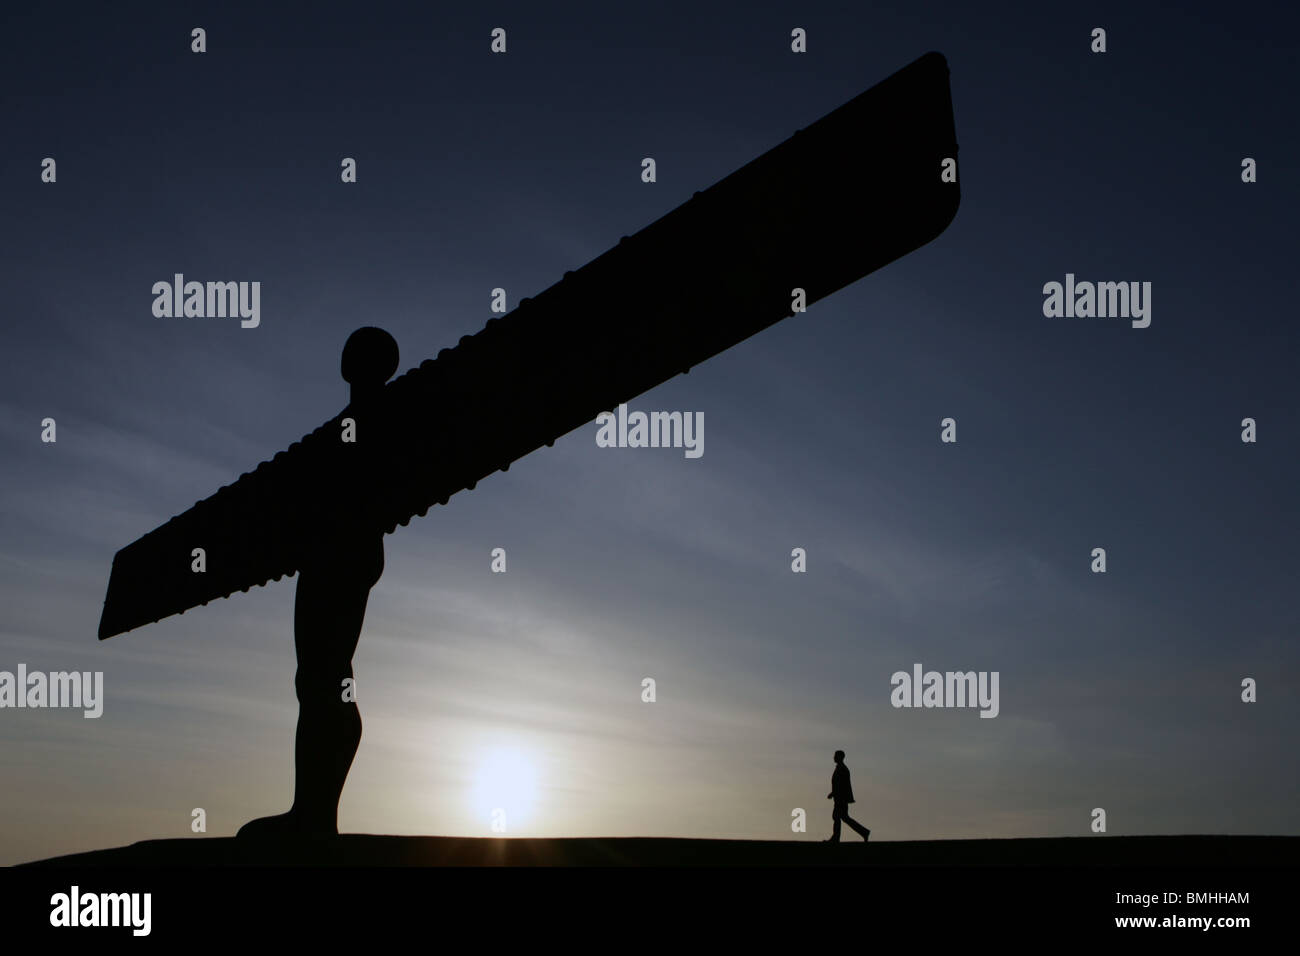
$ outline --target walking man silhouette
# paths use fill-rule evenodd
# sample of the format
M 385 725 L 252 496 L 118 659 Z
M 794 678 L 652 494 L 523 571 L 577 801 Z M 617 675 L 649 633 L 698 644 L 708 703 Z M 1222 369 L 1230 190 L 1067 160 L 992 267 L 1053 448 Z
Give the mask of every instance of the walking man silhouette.
M 848 812 L 848 804 L 855 802 L 851 786 L 850 771 L 844 761 L 845 754 L 841 749 L 834 752 L 834 759 L 836 766 L 832 776 L 832 790 L 827 799 L 833 799 L 833 835 L 825 842 L 840 843 L 841 822 L 846 823 L 867 842 L 871 831 L 851 818 Z

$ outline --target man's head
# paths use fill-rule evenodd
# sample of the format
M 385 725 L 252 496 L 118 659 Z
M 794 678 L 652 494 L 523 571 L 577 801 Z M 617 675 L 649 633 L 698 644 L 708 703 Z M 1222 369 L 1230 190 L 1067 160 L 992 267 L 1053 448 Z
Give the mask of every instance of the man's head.
M 845 757 L 845 752 L 841 750 L 837 750 L 834 754 L 834 762 L 838 764 L 842 763 Z

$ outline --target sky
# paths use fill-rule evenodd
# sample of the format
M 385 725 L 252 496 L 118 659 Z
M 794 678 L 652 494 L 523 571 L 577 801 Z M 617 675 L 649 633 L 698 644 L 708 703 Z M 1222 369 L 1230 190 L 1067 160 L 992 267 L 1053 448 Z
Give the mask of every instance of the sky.
M 952 226 L 921 249 L 632 401 L 630 409 L 703 412 L 706 450 L 598 448 L 594 420 L 391 535 L 354 662 L 365 733 L 339 809 L 345 832 L 487 836 L 500 806 L 511 836 L 662 836 L 815 840 L 829 836 L 831 752 L 846 750 L 859 818 L 879 840 L 1090 835 L 1097 807 L 1110 834 L 1300 834 L 1296 627 L 1297 423 L 1295 10 L 1083 5 L 748 3 L 313 6 L 272 12 L 255 3 L 4 12 L 0 363 L 0 670 L 104 672 L 104 712 L 0 708 L 0 864 L 159 838 L 191 838 L 192 810 L 203 807 L 209 837 L 288 807 L 293 795 L 293 580 L 284 580 L 99 643 L 95 637 L 113 553 L 335 415 L 348 400 L 338 355 L 353 328 L 379 324 L 399 341 L 404 371 L 483 326 L 497 286 L 514 306 L 930 49 L 950 64 L 962 201 Z M 193 279 L 260 281 L 261 320 L 155 317 L 151 286 L 180 272 Z M 926 669 L 999 673 L 999 710 L 893 707 L 891 674 Z M 1045 283 L 1081 280 L 1151 282 L 1151 322 L 1044 315 Z M 342 158 L 357 159 L 357 183 L 340 182 Z M 207 30 L 207 53 L 190 52 L 192 28 Z M 492 28 L 507 30 L 507 53 L 490 52 Z M 506 549 L 507 573 L 490 571 L 492 548 Z M 790 51 L 793 28 L 807 30 L 807 53 Z M 1093 28 L 1106 29 L 1107 52 L 1091 53 Z M 57 182 L 41 182 L 43 158 L 56 159 Z M 792 548 L 806 549 L 807 572 L 792 572 Z M 640 179 L 645 156 L 656 158 L 657 182 Z M 1256 160 L 1257 182 L 1242 182 L 1242 158 Z

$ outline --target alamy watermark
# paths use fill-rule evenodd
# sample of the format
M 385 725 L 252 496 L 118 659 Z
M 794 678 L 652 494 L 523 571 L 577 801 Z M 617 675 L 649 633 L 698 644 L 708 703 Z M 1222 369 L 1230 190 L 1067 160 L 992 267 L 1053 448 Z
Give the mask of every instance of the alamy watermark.
M 19 663 L 16 673 L 0 670 L 0 708 L 83 708 L 85 718 L 99 718 L 103 711 L 103 672 L 52 672 L 28 671 L 25 663 Z
M 164 280 L 153 284 L 152 293 L 155 297 L 152 308 L 154 317 L 189 317 L 208 318 L 241 317 L 241 328 L 256 328 L 260 323 L 260 281 L 218 282 L 185 281 L 184 275 L 177 273 L 170 283 Z
M 148 936 L 151 931 L 151 893 L 82 893 L 78 885 L 71 885 L 69 893 L 56 893 L 51 896 L 50 926 L 58 927 L 131 927 L 134 936 Z
M 700 458 L 704 452 L 704 412 L 656 411 L 648 413 L 640 411 L 628 412 L 625 403 L 618 406 L 617 412 L 601 412 L 595 420 L 599 428 L 596 437 L 597 447 L 619 447 L 685 448 L 685 458 Z
M 1050 281 L 1044 285 L 1042 291 L 1045 298 L 1042 309 L 1045 317 L 1107 317 L 1130 318 L 1133 328 L 1147 328 L 1151 323 L 1151 305 L 1152 285 L 1150 281 L 1115 282 L 1111 281 L 1096 282 L 1086 281 L 1076 282 L 1074 273 L 1067 273 L 1065 283 Z
M 912 674 L 902 671 L 895 672 L 891 677 L 891 703 L 894 708 L 931 707 L 961 708 L 966 707 L 981 707 L 980 718 L 996 718 L 999 713 L 999 672 L 980 671 L 954 672 L 923 671 L 921 663 L 914 663 Z

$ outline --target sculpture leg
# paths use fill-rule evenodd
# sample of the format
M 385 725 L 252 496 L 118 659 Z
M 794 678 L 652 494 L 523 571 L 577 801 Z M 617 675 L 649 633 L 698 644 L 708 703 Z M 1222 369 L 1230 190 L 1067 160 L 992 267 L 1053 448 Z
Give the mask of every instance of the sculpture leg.
M 294 803 L 290 813 L 297 817 L 302 830 L 320 834 L 337 834 L 337 809 L 345 781 L 361 738 L 362 726 L 358 708 L 344 682 L 353 677 L 352 658 L 359 639 L 370 587 L 349 587 L 325 574 L 300 581 L 296 602 L 295 629 L 298 669 L 295 681 L 300 708 L 295 745 L 296 778 Z
M 344 684 L 353 674 L 351 661 L 362 629 L 369 592 L 383 570 L 382 537 L 333 561 L 319 562 L 299 573 L 295 605 L 295 644 L 298 666 L 295 682 L 300 708 L 295 743 L 295 798 L 289 812 L 252 821 L 239 830 L 240 837 L 305 836 L 337 834 L 337 812 L 341 793 L 361 737 L 361 721 L 353 693 Z

